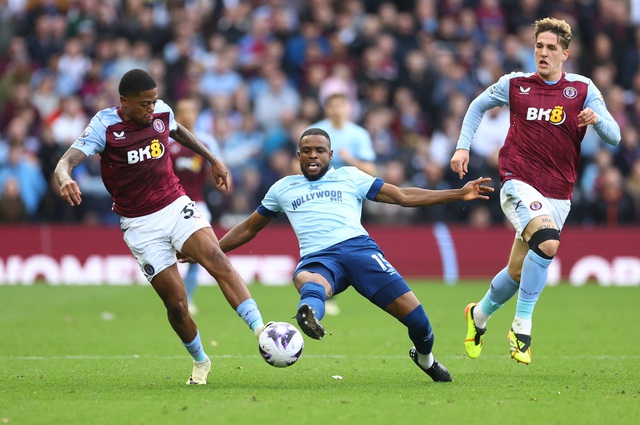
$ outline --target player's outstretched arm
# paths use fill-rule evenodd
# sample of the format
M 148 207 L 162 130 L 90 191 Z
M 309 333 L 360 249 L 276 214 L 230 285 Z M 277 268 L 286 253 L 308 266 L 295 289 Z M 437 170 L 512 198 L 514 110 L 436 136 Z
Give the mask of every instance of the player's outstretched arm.
M 60 188 L 60 196 L 72 206 L 79 205 L 81 204 L 81 192 L 77 182 L 75 182 L 71 176 L 71 174 L 74 168 L 88 157 L 81 151 L 75 148 L 70 147 L 58 162 L 54 171 L 55 178 Z
M 438 204 L 457 201 L 467 201 L 477 199 L 481 199 L 485 200 L 489 199 L 488 194 L 495 190 L 491 187 L 483 185 L 490 182 L 492 178 L 485 178 L 481 177 L 467 183 L 461 189 L 439 190 L 431 190 L 419 188 L 400 188 L 394 185 L 386 183 L 382 186 L 375 198 L 376 201 L 392 204 L 396 204 L 406 207 L 423 207 Z
M 264 227 L 270 223 L 273 217 L 262 215 L 255 210 L 249 217 L 229 230 L 219 241 L 220 246 L 223 252 L 228 252 L 246 243 L 255 237 Z

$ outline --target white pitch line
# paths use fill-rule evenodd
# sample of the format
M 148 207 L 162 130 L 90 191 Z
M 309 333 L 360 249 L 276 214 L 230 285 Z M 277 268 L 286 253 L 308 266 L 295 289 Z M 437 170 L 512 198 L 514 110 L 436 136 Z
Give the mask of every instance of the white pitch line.
M 80 355 L 58 356 L 0 356 L 0 360 L 5 361 L 38 361 L 61 360 L 126 360 L 149 359 L 188 359 L 189 355 L 175 356 L 147 355 L 115 355 L 111 356 L 97 355 Z M 587 359 L 602 360 L 640 360 L 640 355 L 595 355 L 563 356 L 535 355 L 536 359 L 550 359 L 573 360 Z M 303 354 L 303 357 L 317 359 L 405 359 L 409 356 L 391 355 L 387 356 L 377 355 L 307 355 Z M 254 355 L 210 355 L 210 359 L 241 359 L 260 358 L 258 354 Z M 437 357 L 440 359 L 459 359 L 465 357 L 461 355 L 446 355 Z M 508 355 L 488 355 L 481 358 L 498 359 L 509 357 Z

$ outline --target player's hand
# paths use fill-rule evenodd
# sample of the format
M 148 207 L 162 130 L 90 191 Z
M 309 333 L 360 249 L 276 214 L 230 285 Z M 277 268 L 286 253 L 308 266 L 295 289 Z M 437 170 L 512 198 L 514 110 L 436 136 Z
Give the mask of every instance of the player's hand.
M 483 183 L 487 183 L 491 181 L 491 178 L 487 178 L 479 177 L 481 178 L 467 182 L 461 189 L 463 195 L 462 200 L 467 201 L 478 199 L 489 200 L 488 194 L 495 191 L 493 187 L 483 185 Z
M 216 160 L 210 167 L 210 173 L 213 179 L 215 186 L 219 189 L 225 188 L 225 190 L 229 192 L 232 191 L 232 185 L 231 176 L 227 168 L 220 160 Z
M 73 180 L 70 179 L 63 182 L 60 187 L 60 195 L 64 201 L 68 203 L 72 206 L 80 205 L 82 200 L 81 199 L 82 192 L 81 192 L 77 183 Z
M 458 173 L 460 180 L 466 175 L 468 171 L 469 157 L 469 151 L 465 149 L 457 149 L 454 153 L 450 162 L 450 166 L 452 171 Z
M 589 125 L 593 125 L 597 123 L 599 118 L 596 112 L 591 109 L 592 108 L 587 107 L 578 114 L 579 127 L 585 127 Z

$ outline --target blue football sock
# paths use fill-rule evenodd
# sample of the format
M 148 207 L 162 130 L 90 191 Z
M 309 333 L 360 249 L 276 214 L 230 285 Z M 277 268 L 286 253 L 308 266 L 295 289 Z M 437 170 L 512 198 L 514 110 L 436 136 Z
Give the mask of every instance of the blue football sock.
M 546 284 L 548 273 L 548 269 L 553 259 L 547 259 L 543 258 L 533 251 L 529 250 L 523 263 L 520 289 L 518 297 L 518 301 L 516 307 L 516 317 L 521 319 L 530 320 L 536 303 L 540 295 Z
M 207 357 L 206 353 L 204 351 L 201 341 L 199 331 L 197 333 L 192 342 L 186 343 L 183 342 L 183 344 L 187 350 L 196 362 L 200 362 L 204 361 Z
M 262 317 L 257 305 L 255 301 L 251 297 L 241 303 L 236 310 L 237 314 L 241 317 L 250 328 L 253 332 L 258 327 L 264 325 Z
M 193 304 L 193 295 L 198 285 L 197 278 L 199 265 L 194 263 L 195 264 L 189 264 L 187 272 L 184 278 L 184 284 L 187 295 L 188 302 Z
M 489 289 L 479 304 L 482 311 L 488 318 L 490 316 L 515 295 L 518 289 L 519 285 L 508 273 L 506 266 L 493 279 Z M 474 309 L 474 317 L 479 316 L 475 313 L 478 311 Z M 485 326 L 479 326 L 482 328 Z
M 302 304 L 306 304 L 311 307 L 317 320 L 322 320 L 325 314 L 325 307 L 326 293 L 323 285 L 313 282 L 308 282 L 303 284 L 300 290 L 300 301 L 298 305 L 298 310 Z
M 420 305 L 402 319 L 399 321 L 407 327 L 409 336 L 419 354 L 426 355 L 432 352 L 434 341 L 434 334 L 428 317 L 422 305 Z

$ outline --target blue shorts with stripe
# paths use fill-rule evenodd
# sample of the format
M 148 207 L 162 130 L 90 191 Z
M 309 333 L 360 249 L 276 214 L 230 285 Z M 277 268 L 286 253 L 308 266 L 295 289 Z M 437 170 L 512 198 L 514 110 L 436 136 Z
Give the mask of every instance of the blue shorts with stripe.
M 317 273 L 325 277 L 332 287 L 334 295 L 339 294 L 351 286 L 359 293 L 378 306 L 384 309 L 395 299 L 411 290 L 405 280 L 385 258 L 384 254 L 377 244 L 368 236 L 358 236 L 317 252 L 309 254 L 301 258 L 294 272 L 294 279 L 297 274 L 302 271 Z

